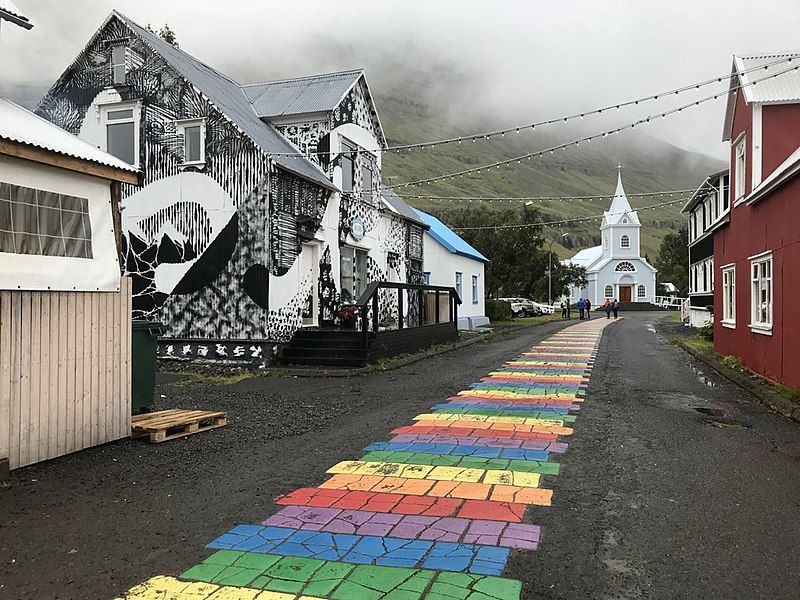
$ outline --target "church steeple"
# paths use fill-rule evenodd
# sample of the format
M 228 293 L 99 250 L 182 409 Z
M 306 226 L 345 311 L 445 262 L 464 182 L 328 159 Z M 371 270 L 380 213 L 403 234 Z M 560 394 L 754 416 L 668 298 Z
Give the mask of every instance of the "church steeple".
M 618 171 L 618 179 L 615 193 L 609 210 L 604 213 L 603 225 L 612 225 L 621 223 L 626 217 L 628 223 L 640 225 L 636 212 L 632 209 L 625 193 L 621 177 L 621 171 Z

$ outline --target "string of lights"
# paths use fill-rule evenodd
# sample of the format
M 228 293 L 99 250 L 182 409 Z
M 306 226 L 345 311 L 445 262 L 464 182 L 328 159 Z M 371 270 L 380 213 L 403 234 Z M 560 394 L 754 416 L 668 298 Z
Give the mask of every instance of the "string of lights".
M 544 221 L 513 225 L 497 225 L 479 226 L 457 227 L 451 227 L 452 230 L 461 231 L 494 230 L 526 228 L 568 224 L 570 223 L 590 221 L 600 219 L 609 214 L 623 214 L 621 213 L 602 213 L 604 214 L 553 221 Z M 677 203 L 684 202 L 689 198 L 681 198 L 634 209 L 634 212 L 652 210 Z
M 659 118 L 664 118 L 712 100 L 716 100 L 723 93 L 716 93 L 658 114 L 650 115 L 628 124 L 599 133 L 523 155 L 455 172 L 409 182 L 385 186 L 384 189 L 406 188 L 471 175 L 494 168 L 498 168 L 527 160 L 560 150 L 590 142 L 596 139 L 605 138 L 610 135 L 617 134 L 640 125 L 647 124 Z M 788 72 L 800 70 L 800 64 L 793 67 L 759 79 L 754 80 L 745 85 L 734 86 L 731 90 L 735 93 L 746 86 L 755 85 L 766 80 L 775 78 Z
M 565 116 L 507 128 L 423 142 L 394 145 L 381 148 L 369 149 L 358 149 L 350 154 L 356 154 L 363 152 L 372 154 L 391 151 L 400 153 L 405 150 L 418 149 L 426 149 L 442 145 L 470 141 L 474 142 L 504 136 L 510 133 L 519 133 L 526 130 L 533 130 L 538 127 L 580 119 L 631 106 L 635 106 L 650 101 L 656 101 L 663 98 L 676 96 L 683 93 L 700 89 L 706 86 L 719 83 L 728 78 L 762 70 L 766 71 L 775 66 L 784 63 L 790 63 L 800 57 L 792 56 L 782 58 L 773 62 L 748 69 L 712 78 L 677 88 L 590 110 Z M 294 158 L 302 158 L 307 156 L 303 152 L 270 153 L 270 156 L 284 156 Z M 317 156 L 338 155 L 342 151 L 324 151 L 309 153 Z
M 542 201 L 555 201 L 578 202 L 600 200 L 612 200 L 616 197 L 614 194 L 594 195 L 523 196 L 519 197 L 505 196 L 439 196 L 425 195 L 403 194 L 404 199 L 459 202 L 507 202 L 512 203 Z M 653 192 L 631 193 L 625 193 L 629 197 L 672 197 L 676 194 L 682 194 L 695 191 L 693 187 L 692 189 L 669 190 Z

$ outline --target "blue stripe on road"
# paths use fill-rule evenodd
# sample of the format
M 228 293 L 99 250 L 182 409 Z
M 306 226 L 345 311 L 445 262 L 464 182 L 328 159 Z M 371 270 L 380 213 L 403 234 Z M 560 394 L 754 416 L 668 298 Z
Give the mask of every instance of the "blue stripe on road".
M 508 548 L 446 542 L 344 534 L 255 525 L 239 525 L 208 544 L 209 548 L 273 554 L 346 562 L 350 563 L 413 568 L 424 568 L 489 575 L 501 575 L 509 555 Z

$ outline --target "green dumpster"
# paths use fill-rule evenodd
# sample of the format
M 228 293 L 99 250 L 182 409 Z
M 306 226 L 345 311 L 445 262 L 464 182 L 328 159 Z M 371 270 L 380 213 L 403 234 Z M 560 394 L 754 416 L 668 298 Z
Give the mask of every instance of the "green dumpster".
M 166 332 L 162 323 L 155 321 L 133 320 L 132 325 L 131 365 L 132 407 L 133 413 L 146 412 L 152 404 L 154 400 L 158 337 Z

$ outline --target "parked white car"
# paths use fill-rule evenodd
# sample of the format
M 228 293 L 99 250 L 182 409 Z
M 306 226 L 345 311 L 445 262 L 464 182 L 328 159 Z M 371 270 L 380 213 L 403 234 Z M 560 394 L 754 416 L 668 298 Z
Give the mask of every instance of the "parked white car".
M 535 307 L 539 310 L 539 314 L 554 314 L 555 310 L 555 307 L 547 304 L 539 303 L 534 302 Z

